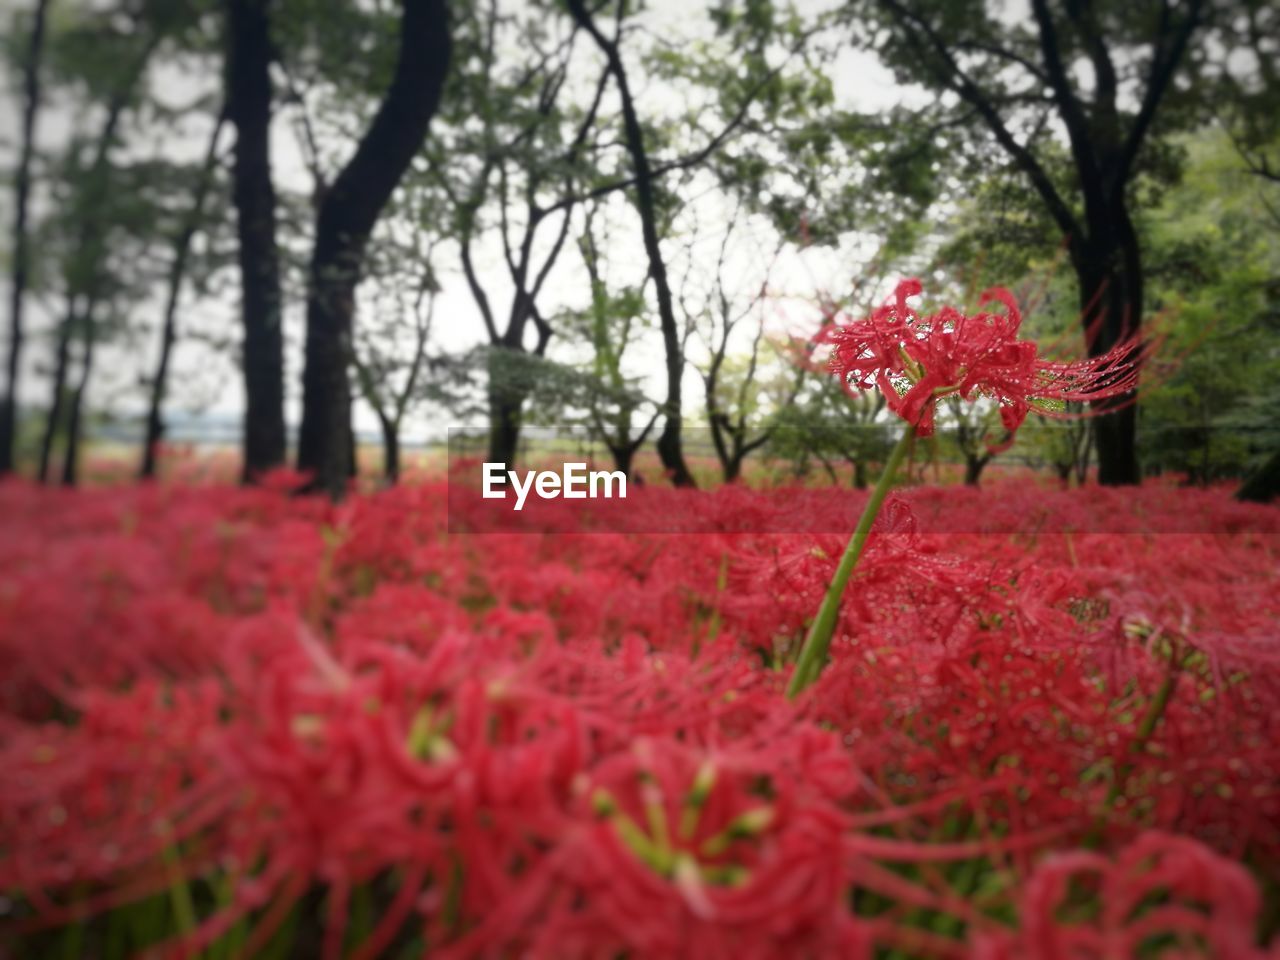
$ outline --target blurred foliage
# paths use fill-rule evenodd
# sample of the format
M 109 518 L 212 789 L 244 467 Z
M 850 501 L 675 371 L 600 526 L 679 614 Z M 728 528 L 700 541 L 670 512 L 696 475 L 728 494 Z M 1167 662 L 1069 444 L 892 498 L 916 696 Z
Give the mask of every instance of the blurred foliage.
M 618 135 L 618 102 L 594 51 L 554 0 L 488 0 L 452 5 L 455 57 L 440 115 L 372 244 L 355 345 L 383 390 L 457 419 L 488 416 L 487 388 L 522 405 L 529 423 L 581 423 L 603 441 L 626 445 L 639 436 L 657 408 L 646 392 L 656 352 L 651 288 L 635 254 L 634 214 L 625 197 L 631 164 Z M 851 237 L 877 249 L 878 265 L 922 263 L 930 296 L 972 306 L 985 286 L 1009 285 L 1027 309 L 1026 332 L 1064 356 L 1080 356 L 1079 304 L 1060 226 L 975 110 L 944 88 L 933 63 L 881 0 L 854 0 L 820 7 L 781 0 L 715 0 L 670 32 L 654 29 L 654 7 L 602 4 L 599 22 L 618 32 L 656 169 L 655 191 L 669 266 L 698 275 L 697 247 L 722 225 L 698 221 L 697 202 L 708 194 L 745 210 L 764 247 L 846 249 Z M 1160 106 L 1125 194 L 1141 238 L 1148 314 L 1167 341 L 1142 390 L 1139 431 L 1143 468 L 1205 482 L 1246 473 L 1280 445 L 1275 416 L 1280 378 L 1280 153 L 1277 6 L 1268 0 L 1204 0 L 1203 18 L 1177 80 Z M 85 334 L 81 301 L 93 295 L 92 334 L 123 357 L 151 356 L 161 290 L 189 203 L 200 151 L 188 149 L 210 130 L 222 102 L 222 5 L 214 0 L 85 0 L 53 4 L 44 74 L 46 107 L 66 120 L 39 150 L 30 288 L 51 319 L 33 333 L 30 368 L 47 380 L 57 334 Z M 278 166 L 280 243 L 288 302 L 301 304 L 316 203 L 368 121 L 395 63 L 399 5 L 381 0 L 272 0 L 276 120 L 307 167 L 303 190 Z M 1078 170 L 1042 81 L 1043 53 L 1032 18 L 1011 18 L 985 0 L 903 0 L 940 31 L 1077 216 L 1082 208 Z M 739 335 L 721 364 L 714 407 L 742 412 L 754 430 L 774 430 L 768 448 L 800 469 L 854 465 L 855 479 L 884 452 L 889 439 L 880 411 L 815 371 L 798 382 L 791 366 L 761 372 L 742 405 L 736 398 L 752 364 Z M 235 253 L 228 172 L 220 165 L 184 280 L 185 303 L 233 302 Z M 433 331 L 428 367 L 407 391 L 416 348 L 411 303 L 422 274 L 416 239 L 435 250 L 431 294 L 468 291 L 492 324 L 450 316 L 447 350 Z M 1093 4 L 1124 89 L 1138 89 L 1150 70 L 1156 2 Z M 1029 423 L 1010 456 L 1075 474 L 1088 445 L 1088 425 Z M 890 102 L 862 109 L 842 86 L 852 53 L 886 69 L 899 86 Z M 232 322 L 204 332 L 183 316 L 182 338 L 234 359 L 240 331 Z M 13 87 L 30 16 L 19 4 L 0 39 Z M 1085 63 L 1090 54 L 1073 28 L 1062 36 L 1067 61 Z M 975 422 L 968 456 L 980 458 L 992 434 Z M 543 266 L 555 273 L 556 302 L 541 304 Z M 1128 123 L 1139 104 L 1122 95 L 1118 122 Z M 703 366 L 695 337 L 686 350 L 691 366 Z M 117 100 L 121 122 L 110 132 L 104 122 Z M 1069 7 L 1048 1 L 1063 23 Z M 128 388 L 147 378 L 131 369 Z
M 1155 385 L 1144 393 L 1141 424 L 1144 456 L 1150 468 L 1177 470 L 1200 482 L 1239 475 L 1280 444 L 1274 422 L 1276 384 L 1280 379 L 1280 242 L 1267 204 L 1280 202 L 1280 185 L 1268 183 L 1243 171 L 1229 137 L 1211 129 L 1187 140 L 1188 166 L 1180 184 L 1144 216 L 1143 228 L 1148 243 L 1153 308 L 1163 314 L 1168 335 L 1168 370 L 1159 372 Z M 1271 417 L 1257 415 L 1270 403 Z
M 847 393 L 835 378 L 823 376 L 808 377 L 793 402 L 777 411 L 773 433 L 767 448 L 772 455 L 789 461 L 796 478 L 806 478 L 815 467 L 821 467 L 830 483 L 838 482 L 837 468 L 848 467 L 850 483 L 859 488 L 865 487 L 871 475 L 869 465 L 884 462 L 895 439 L 894 425 L 884 418 L 884 400 L 878 393 Z
M 1185 159 L 1177 180 L 1147 194 L 1160 200 L 1139 209 L 1139 227 L 1144 248 L 1151 330 L 1165 339 L 1140 395 L 1140 454 L 1146 472 L 1178 471 L 1197 483 L 1243 474 L 1280 444 L 1280 432 L 1274 426 L 1275 384 L 1280 381 L 1280 246 L 1271 208 L 1280 201 L 1280 187 L 1247 171 L 1230 136 L 1215 126 L 1177 137 L 1171 147 Z M 999 174 L 977 185 L 972 199 L 959 205 L 943 227 L 933 265 L 953 297 L 972 305 L 979 291 L 997 283 L 1012 287 L 1027 313 L 1024 331 L 1067 355 L 1081 353 L 1077 301 L 1065 257 L 1051 222 L 1019 180 Z M 1054 464 L 1064 476 L 1083 439 L 1078 428 L 1060 424 L 1030 425 L 1019 434 L 1018 453 L 1034 462 Z

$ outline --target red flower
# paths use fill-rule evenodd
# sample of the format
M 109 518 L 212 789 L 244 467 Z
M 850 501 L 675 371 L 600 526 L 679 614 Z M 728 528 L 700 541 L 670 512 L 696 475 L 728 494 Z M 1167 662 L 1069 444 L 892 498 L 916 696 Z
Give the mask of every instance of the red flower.
M 999 301 L 1005 310 L 967 315 L 949 306 L 927 316 L 909 308 L 907 299 L 922 293 L 918 279 L 901 280 L 892 299 L 865 318 L 831 327 L 821 338 L 834 346 L 829 365 L 847 386 L 863 390 L 878 386 L 892 410 L 925 437 L 932 433 L 937 399 L 954 393 L 969 401 L 984 395 L 999 402 L 1004 426 L 1011 433 L 1020 426 L 1031 408 L 1051 418 L 1064 416 L 1060 405 L 1068 401 L 1096 401 L 1132 392 L 1148 350 L 1141 341 L 1126 340 L 1102 356 L 1074 362 L 1059 362 L 1040 357 L 1036 343 L 1016 338 L 1023 318 L 1011 293 L 1000 287 L 984 292 L 978 305 Z
M 1085 850 L 1048 857 L 1034 873 L 1022 896 L 1023 923 L 1020 934 L 979 940 L 976 955 L 985 960 L 1002 960 L 1015 957 L 1042 960 L 1130 957 L 1154 952 L 1161 943 L 1160 956 L 1212 956 L 1232 960 L 1262 960 L 1268 953 L 1254 946 L 1253 933 L 1261 903 L 1257 888 L 1245 867 L 1217 855 L 1193 839 L 1152 831 L 1142 834 L 1112 860 Z M 1096 898 L 1093 910 L 1083 910 L 1078 902 L 1074 913 L 1091 919 L 1075 923 L 1063 919 L 1063 904 L 1089 890 Z

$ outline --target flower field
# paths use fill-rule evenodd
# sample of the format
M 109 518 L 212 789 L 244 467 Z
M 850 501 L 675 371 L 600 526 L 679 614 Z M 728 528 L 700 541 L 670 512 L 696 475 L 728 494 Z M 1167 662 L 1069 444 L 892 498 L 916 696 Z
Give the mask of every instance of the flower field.
M 449 535 L 444 481 L 420 481 L 335 504 L 285 495 L 283 481 L 253 490 L 194 483 L 67 492 L 0 486 L 0 952 L 20 956 L 617 957 L 1275 957 L 1280 843 L 1279 510 L 1235 504 L 1223 493 L 1160 487 L 1063 491 L 1011 480 L 982 491 L 920 487 L 892 495 L 845 596 L 826 671 L 797 698 L 784 695 L 796 653 L 865 494 L 849 492 L 824 533 Z M 695 513 L 766 511 L 789 492 L 728 487 L 712 492 L 638 490 Z M 995 510 L 1039 517 L 1018 532 L 980 533 Z M 942 507 L 953 525 L 942 534 L 913 519 Z

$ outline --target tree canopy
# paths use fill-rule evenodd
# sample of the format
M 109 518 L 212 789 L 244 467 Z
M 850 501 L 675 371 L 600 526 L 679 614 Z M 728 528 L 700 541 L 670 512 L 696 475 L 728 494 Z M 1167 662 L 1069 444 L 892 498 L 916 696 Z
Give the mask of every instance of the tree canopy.
M 651 443 L 672 481 L 693 483 L 689 457 L 712 457 L 730 481 L 751 455 L 866 469 L 883 411 L 852 407 L 814 379 L 818 331 L 840 311 L 859 312 L 887 294 L 894 277 L 927 273 L 931 288 L 970 304 L 986 285 L 1010 286 L 1032 307 L 1028 324 L 1067 354 L 1099 356 L 1127 338 L 1159 339 L 1163 346 L 1135 396 L 1103 399 L 1071 435 L 1032 430 L 1008 453 L 987 454 L 989 431 L 954 419 L 956 456 L 976 479 L 991 455 L 1073 467 L 1095 455 L 1102 483 L 1128 483 L 1164 470 L 1204 483 L 1246 475 L 1268 461 L 1277 443 L 1263 411 L 1273 397 L 1278 193 L 1275 9 L 1261 0 L 1030 0 L 1024 14 L 988 0 L 848 0 L 826 4 L 728 0 L 685 11 L 667 0 L 423 2 L 36 0 L 17 6 L 4 48 L 17 127 L 5 155 L 12 174 L 5 402 L 0 407 L 0 468 L 77 481 L 79 448 L 111 424 L 137 431 L 141 475 L 155 476 L 170 419 L 238 420 L 246 480 L 289 460 L 339 497 L 364 439 L 382 443 L 388 480 L 399 476 L 404 438 L 439 440 L 449 425 L 487 426 L 491 459 L 515 460 L 525 423 L 577 425 L 626 470 Z

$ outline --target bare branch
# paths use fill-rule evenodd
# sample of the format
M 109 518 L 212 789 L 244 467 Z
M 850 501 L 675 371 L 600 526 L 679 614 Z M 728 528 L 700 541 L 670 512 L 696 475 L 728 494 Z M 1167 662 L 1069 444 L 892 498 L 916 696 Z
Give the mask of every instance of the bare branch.
M 909 32 L 919 45 L 931 47 L 939 63 L 933 68 L 940 81 L 973 106 L 983 118 L 997 141 L 1011 156 L 1027 176 L 1044 201 L 1059 228 L 1070 237 L 1080 235 L 1079 226 L 1074 215 L 1057 190 L 1047 172 L 1031 152 L 1012 135 L 996 108 L 989 94 L 983 90 L 961 69 L 944 41 L 928 23 L 897 0 L 879 0 L 880 4 Z
M 1073 89 L 1062 59 L 1061 43 L 1056 26 L 1046 0 L 1032 0 L 1033 13 L 1037 22 L 1042 54 L 1056 102 L 1067 130 L 1071 149 L 1080 177 L 1081 187 L 1086 197 L 1086 207 L 1091 208 L 1101 201 L 1102 187 L 1097 158 L 1094 153 L 1090 125 L 1082 106 Z
M 1122 192 L 1145 137 L 1154 119 L 1157 107 L 1170 85 L 1179 63 L 1183 58 L 1191 36 L 1199 25 L 1206 0 L 1189 0 L 1186 18 L 1175 34 L 1171 46 L 1165 52 L 1163 41 L 1167 31 L 1162 28 L 1154 45 L 1150 74 L 1142 103 L 1121 151 L 1112 188 L 1116 192 Z

